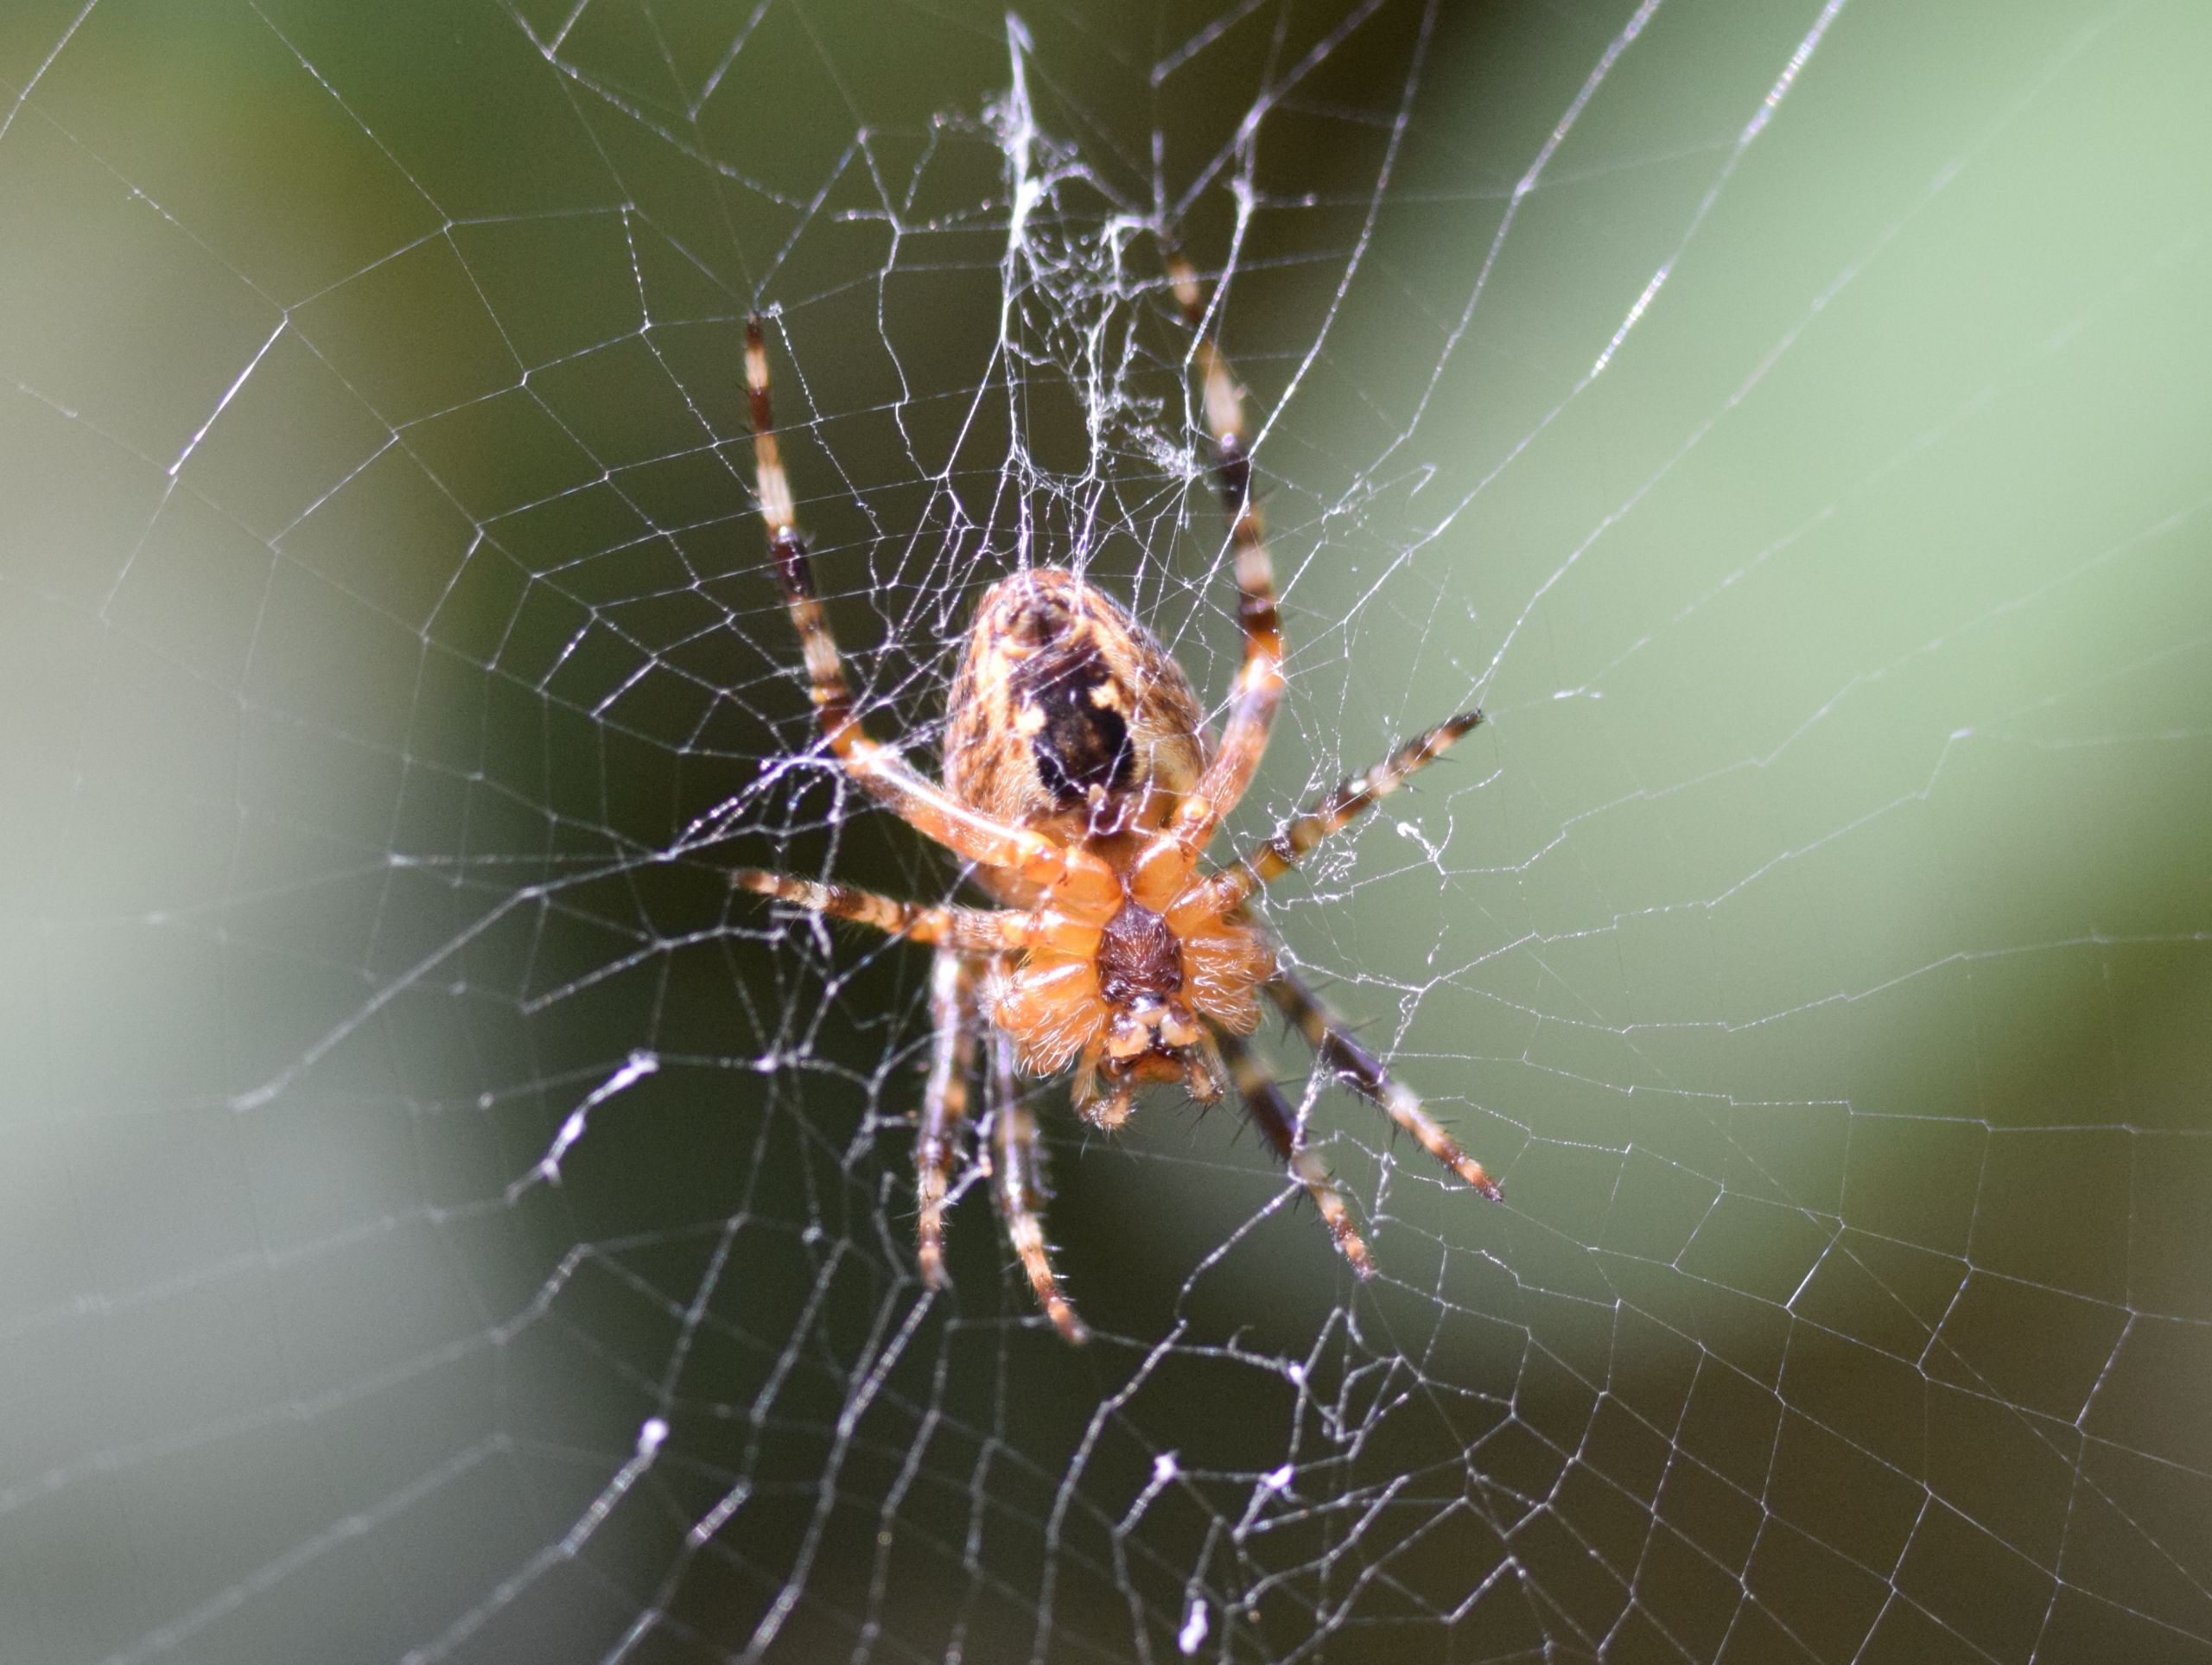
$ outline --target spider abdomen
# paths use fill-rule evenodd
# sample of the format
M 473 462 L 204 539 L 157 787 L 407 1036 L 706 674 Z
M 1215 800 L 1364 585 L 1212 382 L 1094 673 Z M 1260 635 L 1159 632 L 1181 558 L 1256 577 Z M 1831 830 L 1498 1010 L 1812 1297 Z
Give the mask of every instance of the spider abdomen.
M 1036 569 L 993 584 L 978 604 L 948 706 L 944 778 L 955 797 L 988 816 L 1076 842 L 1157 827 L 1198 778 L 1205 760 L 1200 709 L 1186 677 L 1148 632 L 1106 594 L 1063 569 Z

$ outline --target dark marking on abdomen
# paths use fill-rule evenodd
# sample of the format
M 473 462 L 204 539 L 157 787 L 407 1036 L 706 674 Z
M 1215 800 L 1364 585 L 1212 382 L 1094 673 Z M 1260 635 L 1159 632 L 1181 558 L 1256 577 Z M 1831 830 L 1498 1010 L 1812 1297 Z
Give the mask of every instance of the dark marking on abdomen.
M 1128 696 L 1089 638 L 1081 635 L 1051 645 L 1015 666 L 1010 680 L 1025 721 L 1038 724 L 1028 738 L 1039 778 L 1060 810 L 1072 809 L 1089 802 L 1094 791 L 1113 795 L 1129 786 L 1135 774 L 1135 758 L 1123 709 Z

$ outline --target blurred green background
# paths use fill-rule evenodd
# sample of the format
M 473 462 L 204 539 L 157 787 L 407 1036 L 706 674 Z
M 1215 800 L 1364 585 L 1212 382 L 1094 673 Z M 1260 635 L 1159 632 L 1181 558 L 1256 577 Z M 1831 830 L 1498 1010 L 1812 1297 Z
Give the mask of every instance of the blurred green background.
M 1071 5 L 1027 14 L 1022 106 L 998 9 L 821 3 L 499 6 L 73 0 L 0 17 L 0 1658 L 19 1661 L 1061 1659 L 2141 1660 L 2212 1658 L 2212 560 L 2210 17 L 2194 5 Z M 918 952 L 779 920 L 727 891 L 740 861 L 941 896 L 954 874 L 810 766 L 797 651 L 759 561 L 737 360 L 746 312 L 770 311 L 782 421 L 824 589 L 883 731 L 930 744 L 969 599 L 1017 561 L 1084 561 L 1130 598 L 1217 699 L 1238 651 L 1217 518 L 1191 460 L 1183 349 L 1139 222 L 1166 225 L 1224 289 L 1220 327 L 1264 428 L 1257 455 L 1294 647 L 1289 696 L 1244 837 L 1420 725 L 1478 701 L 1490 724 L 1275 899 L 1286 943 L 1508 1185 L 1503 1209 L 1452 1191 L 1342 1092 L 1310 1103 L 1386 1274 L 1358 1290 L 1236 1118 L 1154 1100 L 1114 1146 L 1085 1140 L 1047 1090 L 1061 1265 L 1099 1340 L 1075 1354 L 1038 1325 L 979 1193 L 953 1215 L 953 1293 L 928 1301 L 912 1276 L 909 1133 L 924 1036 Z M 1007 158 L 1027 112 L 1039 206 L 1010 257 Z

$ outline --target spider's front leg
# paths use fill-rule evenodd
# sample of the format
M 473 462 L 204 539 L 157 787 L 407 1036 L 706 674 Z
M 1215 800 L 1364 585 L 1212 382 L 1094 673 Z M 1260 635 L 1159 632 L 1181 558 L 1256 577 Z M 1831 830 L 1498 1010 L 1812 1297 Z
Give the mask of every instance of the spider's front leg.
M 1185 860 L 1196 861 L 1222 820 L 1243 796 L 1257 770 L 1281 696 L 1284 646 L 1273 570 L 1261 516 L 1251 493 L 1251 471 L 1241 396 L 1223 355 L 1205 331 L 1205 309 L 1196 276 L 1180 254 L 1171 254 L 1167 262 L 1170 281 L 1196 340 L 1193 351 L 1202 376 L 1205 416 L 1214 444 L 1214 473 L 1230 527 L 1245 652 L 1217 750 L 1167 829 Z
M 870 797 L 927 836 L 970 862 L 1014 872 L 1035 887 L 1071 885 L 1096 895 L 1111 894 L 1116 880 L 1097 858 L 979 813 L 921 775 L 896 751 L 868 736 L 859 717 L 836 640 L 817 592 L 806 538 L 797 524 L 795 502 L 774 429 L 767 352 L 758 317 L 747 324 L 746 362 L 759 499 L 776 575 L 804 655 L 811 694 L 827 747 L 843 768 Z
M 1089 1331 L 1062 1292 L 1046 1239 L 1040 1211 L 1046 1194 L 1038 1123 L 1021 1099 L 1014 1042 L 1001 1032 L 989 1035 L 990 1066 L 988 1077 L 995 1170 L 994 1187 L 1010 1241 L 1026 1270 L 1039 1305 L 1065 1340 L 1078 1344 L 1088 1339 Z
M 1026 912 L 907 902 L 853 887 L 809 880 L 754 867 L 734 870 L 731 881 L 743 889 L 825 916 L 870 926 L 887 934 L 970 955 L 1025 948 L 1038 928 L 1037 915 Z
M 1503 1201 L 1501 1186 L 1426 1112 L 1418 1096 L 1399 1081 L 1352 1035 L 1344 1022 L 1294 974 L 1279 971 L 1266 989 L 1329 1069 L 1389 1115 L 1396 1125 L 1413 1135 L 1437 1160 L 1455 1171 L 1468 1185 L 1492 1201 Z

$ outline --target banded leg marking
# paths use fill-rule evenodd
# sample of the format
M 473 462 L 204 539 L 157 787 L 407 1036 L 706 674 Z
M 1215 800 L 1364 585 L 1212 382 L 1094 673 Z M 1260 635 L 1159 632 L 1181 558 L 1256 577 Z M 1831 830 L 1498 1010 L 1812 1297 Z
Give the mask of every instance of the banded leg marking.
M 1243 1038 L 1223 1032 L 1219 1042 L 1230 1073 L 1249 1116 L 1292 1176 L 1300 1181 L 1313 1198 L 1336 1246 L 1362 1281 L 1373 1277 L 1375 1270 L 1367 1246 L 1355 1227 L 1349 1209 L 1319 1156 L 1306 1147 L 1299 1135 L 1296 1115 Z
M 1427 1112 L 1416 1095 L 1389 1074 L 1386 1068 L 1351 1034 L 1340 1019 L 1298 979 L 1287 973 L 1280 973 L 1266 986 L 1270 995 L 1329 1068 L 1380 1108 L 1440 1161 L 1454 1170 L 1467 1184 L 1491 1201 L 1503 1201 L 1501 1186 Z
M 836 640 L 818 598 L 804 535 L 795 524 L 795 502 L 775 433 L 768 357 L 760 320 L 747 321 L 746 363 L 758 494 L 778 580 L 804 655 L 812 696 L 828 747 L 863 790 L 925 836 L 980 865 L 1018 870 L 1031 883 L 1049 887 L 1076 868 L 1096 868 L 1088 877 L 1092 885 L 1112 882 L 1098 859 L 1079 850 L 1067 851 L 1031 831 L 1002 824 L 972 810 L 919 774 L 899 753 L 868 735 L 856 713 Z
M 856 887 L 802 879 L 763 869 L 739 868 L 732 874 L 733 883 L 749 891 L 830 917 L 859 924 L 924 944 L 942 945 L 967 954 L 1018 950 L 1027 944 L 1036 923 L 1035 916 L 1024 912 L 911 903 Z
M 1214 472 L 1230 526 L 1245 651 L 1218 750 L 1179 807 L 1167 831 L 1189 857 L 1200 853 L 1215 829 L 1249 789 L 1264 749 L 1281 693 L 1284 645 L 1274 576 L 1261 514 L 1252 497 L 1250 462 L 1241 394 L 1217 345 L 1202 332 L 1205 322 L 1203 294 L 1188 262 L 1176 252 L 1166 262 L 1171 282 L 1188 326 L 1197 336 L 1195 356 L 1204 383 L 1203 406 L 1214 447 Z
M 1217 876 L 1211 884 L 1224 909 L 1241 901 L 1297 866 L 1313 848 L 1394 792 L 1482 721 L 1482 713 L 1472 710 L 1440 724 L 1398 747 L 1382 763 L 1335 787 L 1306 812 L 1286 823 L 1261 846 Z
M 944 1288 L 944 1208 L 951 1172 L 957 1162 L 969 1104 L 969 1082 L 974 1065 L 976 1009 L 972 963 L 966 956 L 940 946 L 932 963 L 930 1001 L 933 1030 L 931 1052 L 914 1153 L 918 1203 L 918 1260 L 925 1282 L 933 1289 Z
M 1044 1234 L 1040 1213 L 1046 1195 L 1039 1128 L 1033 1115 L 1021 1102 L 1013 1043 L 1001 1033 L 990 1036 L 991 1065 L 989 1074 L 995 1190 L 1010 1241 L 1024 1268 L 1039 1306 L 1065 1340 L 1080 1345 L 1090 1333 L 1062 1292 Z

